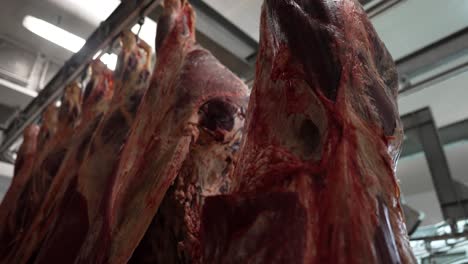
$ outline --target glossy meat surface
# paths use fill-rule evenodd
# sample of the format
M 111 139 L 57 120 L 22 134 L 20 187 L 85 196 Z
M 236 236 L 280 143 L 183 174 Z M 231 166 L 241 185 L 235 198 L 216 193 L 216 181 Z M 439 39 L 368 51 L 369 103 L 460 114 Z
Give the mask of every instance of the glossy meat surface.
M 53 178 L 58 170 L 60 165 L 67 150 L 69 142 L 73 133 L 74 129 L 79 122 L 81 113 L 81 90 L 78 83 L 73 83 L 66 87 L 60 108 L 57 113 L 54 106 L 50 106 L 44 114 L 43 126 L 39 134 L 38 143 L 38 148 L 40 151 L 36 152 L 35 160 L 28 180 L 20 194 L 15 215 L 16 226 L 15 231 L 15 236 L 21 237 L 29 226 L 47 192 Z
M 235 138 L 237 122 L 236 115 L 245 101 L 247 92 L 244 84 L 233 74 L 224 67 L 207 51 L 195 44 L 195 24 L 193 11 L 187 1 L 165 1 L 165 11 L 158 24 L 158 32 L 156 41 L 158 58 L 150 87 L 144 97 L 135 123 L 125 146 L 122 151 L 120 162 L 110 182 L 102 204 L 102 214 L 94 223 L 91 233 L 82 249 L 78 263 L 127 263 L 150 225 L 168 188 L 174 181 L 191 154 L 191 149 L 204 147 L 196 145 L 206 139 L 207 148 L 215 148 L 219 146 L 215 139 L 230 142 Z M 205 114 L 217 114 L 214 110 L 204 109 L 209 107 L 229 112 L 220 116 L 228 118 L 226 125 L 222 119 L 205 119 Z M 207 165 L 207 170 L 219 170 L 213 165 Z M 157 252 L 148 251 L 150 259 Z
M 24 217 L 19 221 L 23 223 L 23 227 L 29 226 L 43 199 L 46 194 L 54 176 L 55 176 L 68 149 L 71 138 L 77 125 L 79 124 L 81 116 L 81 107 L 82 99 L 81 88 L 79 84 L 75 82 L 65 88 L 65 92 L 62 101 L 58 114 L 57 132 L 49 142 L 44 145 L 44 155 L 38 159 L 35 163 L 30 181 L 23 191 L 22 195 L 25 211 Z
M 0 245 L 2 245 L 2 249 L 0 251 L 0 261 L 3 259 L 4 255 L 9 253 L 9 251 L 16 241 L 13 240 L 16 223 L 14 215 L 17 208 L 17 204 L 19 196 L 28 180 L 31 175 L 37 151 L 37 141 L 40 128 L 36 125 L 30 125 L 23 131 L 23 142 L 17 154 L 14 170 L 14 175 L 10 186 L 1 203 L 0 208 Z
M 122 51 L 120 55 L 118 65 L 113 77 L 114 93 L 109 107 L 99 123 L 88 143 L 87 150 L 83 155 L 81 165 L 78 169 L 74 178 L 65 189 L 64 200 L 59 210 L 56 222 L 44 242 L 37 256 L 36 263 L 73 263 L 85 239 L 92 221 L 98 213 L 100 201 L 105 192 L 105 184 L 121 154 L 121 149 L 125 143 L 130 128 L 133 122 L 143 94 L 148 86 L 151 67 L 151 48 L 141 40 L 138 44 L 134 35 L 127 31 L 122 37 Z
M 355 0 L 265 0 L 262 8 L 260 49 L 257 62 L 256 78 L 248 109 L 246 130 L 240 153 L 239 163 L 233 175 L 234 194 L 207 198 L 203 212 L 202 225 L 202 245 L 205 263 L 415 263 L 409 243 L 399 201 L 400 195 L 395 170 L 402 140 L 402 129 L 398 114 L 396 97 L 398 88 L 397 75 L 393 60 L 380 40 L 361 6 Z M 278 202 L 269 206 L 265 197 Z
M 20 247 L 15 250 L 15 255 L 11 259 L 18 263 L 27 263 L 39 249 L 42 242 L 45 236 L 55 225 L 59 210 L 64 199 L 66 188 L 72 181 L 76 181 L 75 177 L 84 157 L 88 150 L 91 139 L 103 115 L 108 109 L 113 93 L 113 83 L 112 72 L 103 64 L 99 61 L 94 61 L 91 67 L 92 76 L 85 90 L 82 108 L 82 118 L 73 135 L 73 139 L 58 171 L 54 178 L 45 198 L 31 225 L 27 230 Z
M 220 99 L 210 100 L 199 109 L 199 117 L 196 126 L 198 137 L 191 142 L 189 151 L 172 185 L 165 194 L 157 213 L 133 255 L 129 263 L 201 263 L 201 255 L 199 231 L 201 209 L 206 197 L 230 192 L 231 185 L 229 176 L 237 162 L 237 154 L 241 138 L 244 121 L 244 115 L 247 105 L 247 97 L 240 96 L 235 101 Z M 236 88 L 246 93 L 247 88 L 239 81 L 234 83 Z M 216 85 L 210 89 L 219 89 Z M 233 85 L 227 82 L 224 86 Z

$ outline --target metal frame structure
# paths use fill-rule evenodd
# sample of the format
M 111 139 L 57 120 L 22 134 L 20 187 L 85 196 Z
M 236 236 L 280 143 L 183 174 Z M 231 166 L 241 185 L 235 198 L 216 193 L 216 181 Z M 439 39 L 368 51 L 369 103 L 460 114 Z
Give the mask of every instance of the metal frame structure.
M 234 72 L 243 79 L 253 79 L 254 71 L 255 56 L 258 48 L 258 42 L 243 31 L 207 4 L 200 0 L 191 0 L 190 3 L 193 7 L 197 15 L 197 41 L 204 47 L 211 51 L 223 64 Z M 251 59 L 253 56 L 254 60 Z
M 438 73 L 431 75 L 424 79 L 413 82 L 410 80 L 412 76 L 422 74 L 444 64 L 460 57 L 468 52 L 468 27 L 465 28 L 415 52 L 414 53 L 396 61 L 396 62 L 401 79 L 402 87 L 399 93 L 404 96 L 418 91 L 436 83 L 441 82 L 447 79 L 463 72 L 468 71 L 468 61 L 456 64 Z
M 39 94 L 17 117 L 11 124 L 5 132 L 4 138 L 0 147 L 0 158 L 11 162 L 11 157 L 8 157 L 7 152 L 9 148 L 20 136 L 25 127 L 38 119 L 42 111 L 52 102 L 61 96 L 66 85 L 77 78 L 83 71 L 92 59 L 95 54 L 108 45 L 121 33 L 121 31 L 132 26 L 143 16 L 147 15 L 154 8 L 161 3 L 161 0 L 128 0 L 122 2 L 110 16 L 107 20 L 102 23 L 88 39 L 86 43 L 82 49 L 71 57 L 54 77 Z
M 468 141 L 468 119 L 446 126 L 439 128 L 438 131 L 439 136 L 442 146 L 459 142 L 466 140 Z M 423 151 L 421 144 L 409 140 L 405 142 L 405 145 L 401 154 L 401 157 L 409 156 Z
M 447 160 L 439 136 L 437 128 L 434 122 L 430 108 L 425 108 L 403 116 L 402 119 L 406 133 L 413 133 L 417 135 L 417 139 L 422 147 L 429 167 L 437 196 L 444 218 L 450 222 L 455 220 L 468 218 L 468 188 L 462 184 L 452 179 Z
M 360 0 L 360 2 L 364 7 L 364 8 L 368 14 L 369 17 L 372 18 L 376 16 L 390 8 L 404 0 Z
M 255 56 L 257 50 L 258 42 L 252 38 L 247 34 L 207 4 L 200 0 L 191 0 L 190 2 L 196 13 L 196 30 L 197 42 L 202 46 L 207 49 L 224 65 L 240 77 L 244 79 L 249 79 L 253 78 L 255 60 L 250 59 Z M 148 16 L 156 21 L 163 10 L 158 8 L 156 11 Z

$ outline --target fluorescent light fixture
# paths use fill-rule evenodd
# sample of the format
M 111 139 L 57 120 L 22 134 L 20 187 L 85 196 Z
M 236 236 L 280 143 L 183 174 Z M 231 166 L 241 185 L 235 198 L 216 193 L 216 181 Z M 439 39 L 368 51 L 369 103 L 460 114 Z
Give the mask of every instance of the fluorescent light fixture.
M 139 37 L 143 40 L 153 48 L 153 51 L 155 51 L 155 43 L 157 27 L 157 23 L 153 20 L 145 17 L 145 21 L 140 32 Z M 140 24 L 137 24 L 132 27 L 131 31 L 135 34 L 137 34 L 140 28 Z
M 23 21 L 23 26 L 32 32 L 74 53 L 78 52 L 84 45 L 86 41 L 83 39 L 71 33 L 60 28 L 45 21 L 32 16 L 27 15 Z M 117 55 L 113 54 L 105 54 L 99 59 L 111 70 L 115 70 L 117 62 Z M 94 60 L 100 55 L 101 51 L 94 56 Z
M 41 19 L 28 15 L 23 19 L 23 26 L 30 31 L 38 35 L 43 38 L 48 40 L 70 51 L 75 53 L 79 51 L 85 44 L 85 40 L 67 31 L 60 28 Z
M 118 57 L 117 55 L 112 53 L 113 54 L 105 53 L 107 54 L 103 54 L 100 59 L 110 70 L 114 71 L 116 67 L 118 59 Z

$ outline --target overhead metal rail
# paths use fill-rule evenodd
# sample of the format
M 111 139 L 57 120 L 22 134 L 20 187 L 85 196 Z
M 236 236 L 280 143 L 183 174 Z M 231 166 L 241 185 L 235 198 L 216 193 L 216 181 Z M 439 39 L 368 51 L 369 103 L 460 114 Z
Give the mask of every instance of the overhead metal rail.
M 202 46 L 207 49 L 224 65 L 240 77 L 244 79 L 249 79 L 253 78 L 254 66 L 254 61 L 249 60 L 256 52 L 258 48 L 258 42 L 243 31 L 213 8 L 201 0 L 191 0 L 190 2 L 196 14 L 196 38 L 198 43 Z M 151 13 L 149 17 L 157 22 L 159 16 L 162 11 L 161 7 L 155 12 Z
M 197 31 L 197 40 L 201 45 L 209 50 L 227 67 L 240 77 L 246 80 L 253 78 L 255 60 L 254 62 L 249 59 L 256 54 L 258 47 L 258 42 L 247 34 L 210 6 L 201 0 L 191 0 L 190 3 L 193 7 L 196 13 L 197 19 L 196 27 Z
M 442 147 L 443 146 L 463 141 L 468 141 L 468 119 L 462 121 L 439 128 L 438 131 Z M 401 158 L 420 153 L 423 151 L 422 145 L 410 134 L 409 135 L 409 131 L 405 140 L 404 147 L 400 157 Z
M 367 13 L 370 18 L 372 18 L 382 13 L 391 8 L 397 4 L 403 1 L 404 0 L 360 0 L 360 2 L 363 6 Z
M 401 80 L 402 87 L 399 92 L 401 95 L 405 96 L 418 91 L 435 84 L 441 82 L 458 74 L 468 71 L 468 60 L 457 63 L 451 63 L 458 59 L 462 58 L 468 54 L 468 27 L 463 29 L 421 49 L 403 58 L 396 61 L 398 70 Z M 429 75 L 425 78 L 416 81 L 412 81 L 413 78 L 424 74 L 440 67 L 449 65 L 440 72 Z
M 116 9 L 94 32 L 88 39 L 83 48 L 69 59 L 54 77 L 37 96 L 17 117 L 11 124 L 5 132 L 4 138 L 0 148 L 0 158 L 4 160 L 10 160 L 6 154 L 9 148 L 21 135 L 25 127 L 38 119 L 42 112 L 48 105 L 61 96 L 66 85 L 79 77 L 97 52 L 107 47 L 123 30 L 131 27 L 142 17 L 146 15 L 158 5 L 161 3 L 161 0 L 125 0 Z
M 430 108 L 425 108 L 406 115 L 401 118 L 404 126 L 405 131 L 416 134 L 416 138 L 421 146 L 428 164 L 436 193 L 445 220 L 451 221 L 468 218 L 468 188 L 463 184 L 453 180 L 445 154 L 439 136 L 437 128 L 434 122 Z

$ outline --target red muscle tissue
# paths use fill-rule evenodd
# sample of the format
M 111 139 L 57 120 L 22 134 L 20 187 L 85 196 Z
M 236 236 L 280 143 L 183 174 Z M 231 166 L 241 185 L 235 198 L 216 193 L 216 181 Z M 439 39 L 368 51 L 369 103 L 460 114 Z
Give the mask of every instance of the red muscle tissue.
M 54 177 L 48 192 L 43 201 L 31 224 L 26 230 L 20 245 L 11 256 L 11 260 L 15 260 L 15 263 L 26 263 L 33 260 L 35 255 L 44 239 L 46 234 L 56 225 L 59 209 L 63 206 L 64 196 L 67 190 L 67 186 L 75 180 L 77 172 L 89 147 L 90 141 L 103 115 L 107 110 L 113 93 L 112 78 L 112 73 L 99 61 L 94 61 L 91 67 L 92 76 L 85 90 L 82 108 L 82 115 L 81 120 L 73 135 L 73 139 L 63 160 L 57 173 Z
M 232 177 L 234 194 L 209 197 L 205 200 L 202 219 L 202 245 L 205 263 L 415 263 L 410 246 L 399 201 L 400 195 L 395 170 L 402 140 L 402 128 L 397 109 L 397 73 L 391 57 L 376 33 L 362 7 L 355 0 L 265 0 L 262 8 L 260 49 L 258 56 L 255 84 L 252 92 L 246 120 L 246 129 L 239 156 L 239 163 Z
M 230 150 L 220 151 L 224 140 L 227 148 L 236 140 L 238 127 L 242 121 L 241 108 L 246 105 L 247 88 L 243 82 L 221 64 L 206 50 L 195 43 L 195 21 L 193 9 L 186 1 L 174 0 L 166 0 L 163 14 L 159 21 L 156 43 L 158 57 L 150 86 L 142 101 L 135 124 L 123 149 L 120 161 L 112 177 L 107 183 L 106 191 L 101 202 L 100 214 L 90 227 L 87 238 L 81 250 L 77 263 L 127 263 L 147 231 L 151 237 L 152 228 L 148 229 L 169 187 L 175 180 L 184 182 L 174 186 L 174 192 L 189 190 L 186 194 L 192 197 L 177 197 L 170 195 L 166 201 L 183 211 L 182 216 L 199 211 L 197 200 L 202 193 L 197 188 L 212 187 L 214 192 L 218 192 L 222 186 L 216 177 L 221 173 L 220 168 L 228 166 L 230 162 L 223 160 L 216 164 L 223 155 L 229 155 Z M 177 252 L 177 244 L 186 245 L 186 250 L 181 249 L 183 255 L 196 256 L 191 247 L 191 233 L 198 228 L 189 225 L 190 230 L 183 231 L 181 239 L 172 244 L 167 240 L 167 245 L 173 246 L 165 251 L 154 252 L 150 250 L 146 251 L 143 256 L 137 252 L 133 261 L 140 263 L 148 258 L 169 263 L 176 259 L 164 260 L 166 254 L 173 257 Z M 169 224 L 178 222 L 183 228 L 190 224 L 172 213 Z M 166 234 L 157 234 L 154 238 L 164 243 L 162 236 L 170 237 L 171 228 Z M 212 161 L 204 159 L 217 155 L 216 151 L 223 152 Z M 215 180 L 207 178 L 207 172 L 213 172 Z M 208 162 L 205 164 L 190 164 L 197 162 Z
M 150 264 L 155 263 L 258 263 L 349 264 L 368 263 L 409 264 L 416 263 L 409 244 L 400 201 L 400 192 L 395 173 L 403 136 L 397 105 L 398 78 L 394 62 L 357 0 L 264 0 L 261 16 L 259 45 L 254 86 L 250 96 L 246 85 L 210 53 L 196 43 L 195 14 L 187 0 L 164 0 L 164 12 L 157 23 L 156 66 L 152 70 L 152 48 L 128 31 L 121 35 L 121 51 L 116 69 L 113 73 L 99 62 L 92 62 L 93 74 L 81 104 L 81 94 L 76 82 L 68 88 L 59 112 L 53 105 L 44 112 L 41 129 L 33 125 L 24 132 L 24 142 L 19 152 L 12 186 L 1 206 L 0 219 L 0 263 Z
M 98 214 L 100 202 L 105 193 L 106 185 L 121 155 L 121 151 L 125 143 L 131 127 L 135 120 L 137 111 L 143 94 L 148 87 L 151 67 L 151 60 L 152 52 L 150 47 L 141 40 L 138 44 L 134 35 L 129 32 L 125 32 L 122 37 L 122 47 L 117 68 L 112 77 L 113 96 L 108 109 L 104 114 L 88 143 L 87 149 L 80 158 L 82 161 L 73 180 L 66 188 L 66 192 L 53 227 L 40 248 L 35 263 L 73 263 L 78 255 L 81 247 L 90 231 L 91 223 Z

